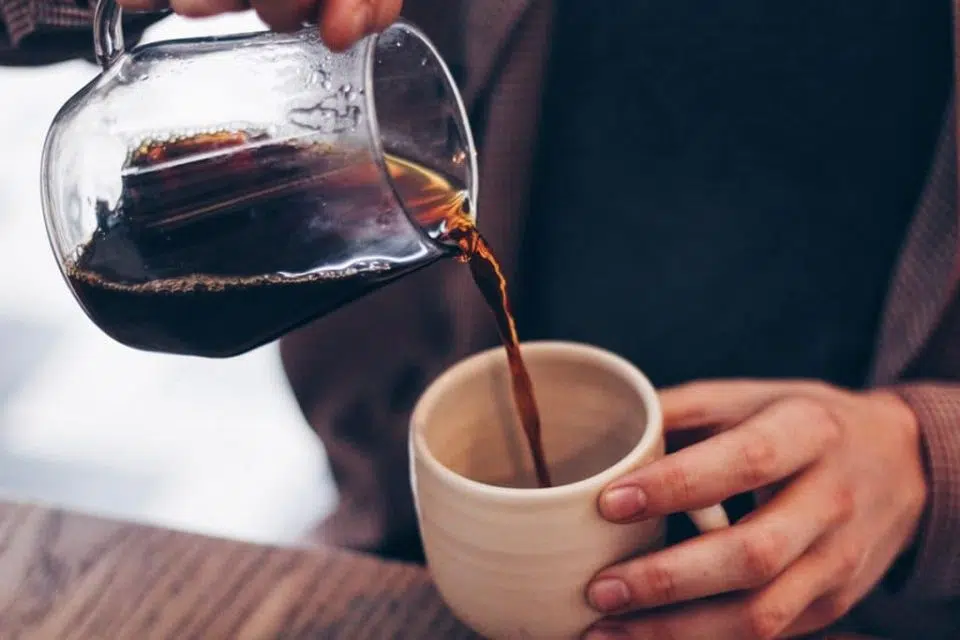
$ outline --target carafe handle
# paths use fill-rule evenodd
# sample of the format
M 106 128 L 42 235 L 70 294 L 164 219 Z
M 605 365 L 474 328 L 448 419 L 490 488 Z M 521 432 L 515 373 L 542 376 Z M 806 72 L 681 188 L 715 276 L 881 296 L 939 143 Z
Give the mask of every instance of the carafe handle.
M 94 50 L 98 64 L 105 70 L 118 58 L 124 53 L 124 41 L 122 19 L 122 10 L 115 0 L 99 0 L 94 11 L 93 29 L 94 43 Z

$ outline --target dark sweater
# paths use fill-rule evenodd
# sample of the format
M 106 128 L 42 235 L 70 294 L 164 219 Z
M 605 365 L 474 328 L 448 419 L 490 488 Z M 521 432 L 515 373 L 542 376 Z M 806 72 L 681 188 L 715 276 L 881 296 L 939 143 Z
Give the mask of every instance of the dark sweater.
M 558 0 L 552 65 L 542 121 L 542 144 L 520 278 L 520 329 L 525 339 L 558 338 L 585 341 L 616 350 L 637 363 L 661 386 L 701 377 L 753 376 L 805 376 L 857 387 L 864 383 L 890 275 L 927 173 L 951 84 L 950 4 L 945 0 L 815 0 L 800 2 L 760 0 L 634 0 L 612 3 Z

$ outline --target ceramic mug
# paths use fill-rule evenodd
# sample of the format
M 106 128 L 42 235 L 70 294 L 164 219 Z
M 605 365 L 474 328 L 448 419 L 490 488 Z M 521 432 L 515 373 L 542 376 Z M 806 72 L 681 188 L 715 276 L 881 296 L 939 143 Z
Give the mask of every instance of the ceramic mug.
M 601 569 L 632 556 L 661 548 L 665 540 L 665 521 L 661 518 L 625 525 L 608 523 L 599 515 L 597 503 L 602 489 L 611 481 L 665 455 L 662 414 L 656 390 L 642 372 L 620 356 L 592 346 L 560 342 L 534 342 L 521 345 L 541 413 L 545 453 L 555 487 L 537 489 L 530 453 L 514 408 L 505 349 L 495 348 L 464 360 L 441 375 L 423 394 L 412 413 L 410 440 L 411 473 L 419 523 L 429 568 L 440 594 L 454 613 L 477 632 L 491 639 L 540 638 L 555 640 L 578 637 L 601 616 L 587 605 L 585 593 L 588 582 Z M 702 532 L 730 525 L 720 505 L 689 514 Z

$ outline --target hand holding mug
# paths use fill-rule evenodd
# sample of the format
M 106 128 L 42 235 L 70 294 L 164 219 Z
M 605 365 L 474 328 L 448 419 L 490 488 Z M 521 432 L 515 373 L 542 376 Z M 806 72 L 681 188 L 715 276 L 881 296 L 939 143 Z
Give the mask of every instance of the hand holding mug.
M 831 625 L 872 589 L 914 539 L 927 494 L 915 416 L 898 396 L 884 392 L 854 393 L 814 382 L 729 381 L 690 384 L 661 393 L 667 431 L 709 428 L 713 436 L 641 468 L 609 485 L 600 500 L 601 513 L 612 522 L 634 522 L 713 504 L 744 492 L 760 491 L 765 500 L 758 509 L 729 529 L 711 533 L 599 572 L 588 591 L 592 606 L 605 613 L 625 614 L 602 621 L 588 638 L 709 638 L 713 640 L 747 640 L 802 636 Z
M 366 35 L 383 30 L 398 18 L 402 5 L 402 0 L 117 0 L 123 9 L 133 11 L 146 11 L 170 8 L 176 13 L 188 17 L 208 17 L 230 12 L 244 11 L 252 8 L 265 23 L 276 31 L 295 31 L 307 23 L 319 24 L 324 43 L 332 50 L 339 51 L 348 48 Z
M 619 478 L 665 455 L 661 408 L 654 387 L 632 364 L 613 354 L 593 347 L 567 343 L 526 343 L 521 347 L 535 390 L 543 425 L 544 449 L 555 487 L 538 489 L 528 446 L 517 421 L 505 351 L 499 347 L 464 360 L 439 377 L 423 394 L 412 413 L 410 443 L 413 486 L 427 561 L 435 583 L 445 601 L 461 619 L 484 636 L 497 639 L 574 640 L 603 615 L 589 607 L 585 595 L 588 582 L 597 571 L 618 561 L 660 548 L 664 544 L 665 524 L 663 518 L 650 518 L 628 524 L 612 524 L 601 517 L 596 505 L 602 489 Z M 703 531 L 729 525 L 722 507 L 699 505 L 690 515 Z

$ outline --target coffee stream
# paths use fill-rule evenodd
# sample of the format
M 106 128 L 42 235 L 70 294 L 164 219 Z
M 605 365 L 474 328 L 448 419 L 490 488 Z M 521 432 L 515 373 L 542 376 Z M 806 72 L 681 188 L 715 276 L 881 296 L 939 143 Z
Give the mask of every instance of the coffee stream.
M 515 403 L 531 452 L 538 483 L 542 489 L 552 486 L 543 448 L 540 417 L 530 377 L 521 353 L 516 325 L 509 300 L 506 279 L 499 264 L 486 241 L 474 225 L 465 218 L 459 218 L 464 223 L 451 228 L 451 235 L 456 238 L 470 267 L 473 278 L 496 320 L 500 335 L 506 351 L 511 375 Z
M 395 182 L 403 182 L 408 174 L 419 175 L 417 197 L 407 199 L 406 204 L 418 219 L 429 225 L 441 220 L 445 223 L 445 238 L 456 243 L 461 252 L 458 258 L 469 265 L 473 279 L 494 317 L 507 355 L 515 404 L 531 452 L 538 485 L 542 488 L 551 487 L 552 483 L 543 448 L 540 417 L 531 380 L 521 353 L 518 333 L 509 298 L 507 281 L 501 266 L 488 243 L 468 216 L 466 207 L 471 206 L 463 189 L 458 189 L 447 179 L 411 162 L 395 158 L 388 158 L 388 167 Z
M 391 281 L 400 266 L 385 262 L 367 270 L 283 275 L 277 263 L 305 263 L 338 248 L 336 236 L 316 238 L 318 223 L 333 213 L 321 209 L 340 202 L 366 215 L 382 205 L 381 178 L 375 165 L 344 162 L 344 156 L 328 148 L 258 140 L 244 132 L 219 132 L 163 142 L 146 142 L 133 152 L 124 175 L 120 214 L 104 212 L 91 239 L 66 266 L 66 274 L 78 299 L 97 324 L 118 341 L 140 349 L 195 355 L 224 357 L 248 351 Z M 543 450 L 540 420 L 530 377 L 523 361 L 504 274 L 488 244 L 465 212 L 469 204 L 464 190 L 439 174 L 401 158 L 387 157 L 387 166 L 397 191 L 418 196 L 405 198 L 408 215 L 428 225 L 443 220 L 446 237 L 459 247 L 458 259 L 468 264 L 477 287 L 494 315 L 508 358 L 515 404 L 532 456 L 539 487 L 552 486 Z M 234 148 L 228 155 L 213 152 Z M 250 276 L 217 275 L 240 272 Z

